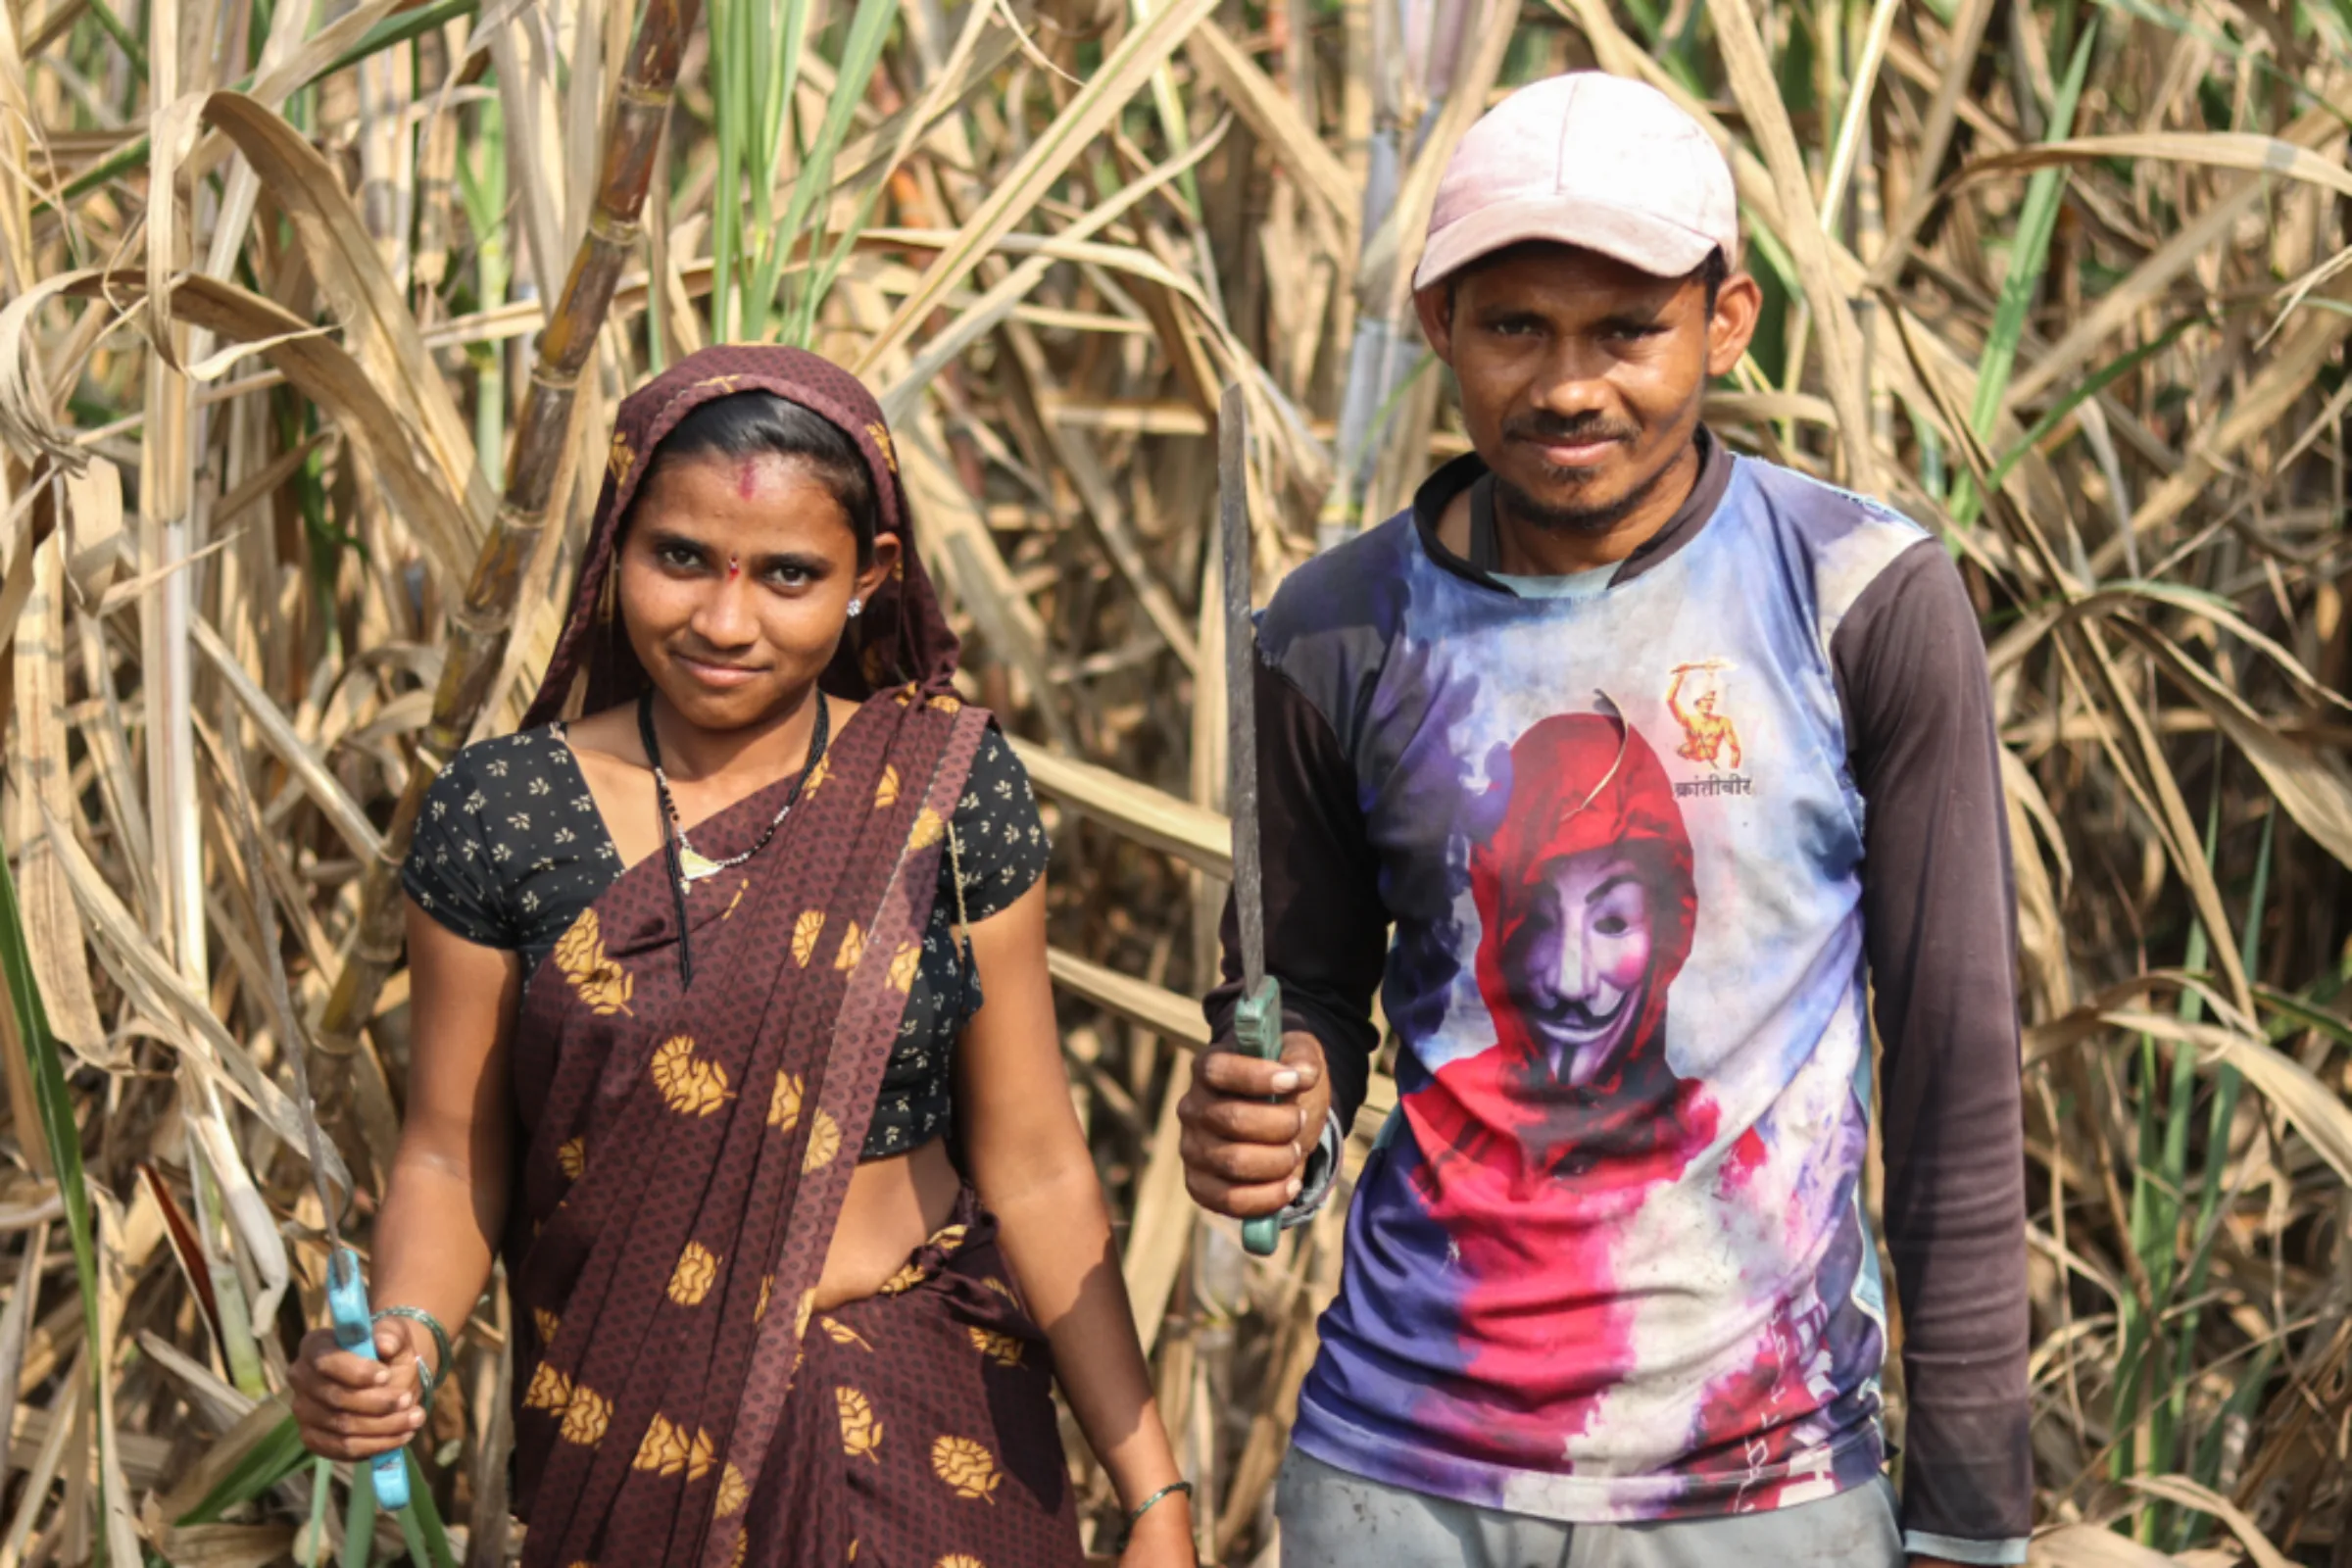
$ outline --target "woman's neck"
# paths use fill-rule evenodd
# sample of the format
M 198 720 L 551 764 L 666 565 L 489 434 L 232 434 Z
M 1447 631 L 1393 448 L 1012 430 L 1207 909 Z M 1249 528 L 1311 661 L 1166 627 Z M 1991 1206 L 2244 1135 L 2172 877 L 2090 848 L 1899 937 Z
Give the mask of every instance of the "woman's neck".
M 707 730 L 688 721 L 656 689 L 651 703 L 662 772 L 675 784 L 717 787 L 734 796 L 750 792 L 802 765 L 807 759 L 822 695 L 814 682 L 798 697 L 753 724 L 729 730 Z

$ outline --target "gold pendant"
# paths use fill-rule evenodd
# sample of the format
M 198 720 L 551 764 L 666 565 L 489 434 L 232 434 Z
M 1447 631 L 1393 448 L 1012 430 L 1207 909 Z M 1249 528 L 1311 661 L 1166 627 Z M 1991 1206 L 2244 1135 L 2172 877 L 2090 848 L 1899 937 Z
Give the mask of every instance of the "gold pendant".
M 689 883 L 705 879 L 719 873 L 724 868 L 690 847 L 681 847 L 679 864 L 682 880 Z

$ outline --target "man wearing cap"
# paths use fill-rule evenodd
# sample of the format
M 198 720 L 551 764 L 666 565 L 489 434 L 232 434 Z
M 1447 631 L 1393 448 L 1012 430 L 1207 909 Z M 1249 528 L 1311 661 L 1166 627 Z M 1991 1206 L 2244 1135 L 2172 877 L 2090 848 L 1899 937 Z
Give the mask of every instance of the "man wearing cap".
M 1276 1498 L 1287 1568 L 1399 1561 L 1480 1568 L 2023 1562 L 2031 1519 L 2023 1153 L 2008 842 L 1984 648 L 1960 578 L 1937 540 L 1895 513 L 1780 466 L 1729 455 L 1699 420 L 1704 388 L 1741 358 L 1761 297 L 1741 270 L 1732 176 L 1702 127 L 1645 85 L 1581 73 L 1522 88 L 1471 128 L 1445 172 L 1415 286 L 1422 326 L 1455 378 L 1473 451 L 1431 476 L 1409 510 L 1297 570 L 1263 614 L 1256 680 L 1269 969 L 1285 990 L 1284 1059 L 1203 1053 L 1180 1108 L 1190 1190 L 1211 1210 L 1303 1221 L 1327 1194 L 1376 1051 L 1375 990 L 1396 1035 L 1399 1099 L 1353 1189 L 1341 1292 L 1326 1316 Z M 1884 1228 L 1900 1304 L 1904 1447 L 1899 1497 L 1886 1476 L 1882 1375 L 1895 1335 L 1863 1187 L 1873 1115 L 1885 1150 Z M 1229 1029 L 1238 970 L 1232 917 L 1211 1026 Z

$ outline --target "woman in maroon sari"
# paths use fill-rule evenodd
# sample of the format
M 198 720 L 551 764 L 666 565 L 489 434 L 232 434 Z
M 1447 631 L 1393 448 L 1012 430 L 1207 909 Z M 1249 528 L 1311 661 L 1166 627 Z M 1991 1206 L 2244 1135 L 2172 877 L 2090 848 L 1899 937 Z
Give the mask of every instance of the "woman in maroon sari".
M 1044 1568 L 1080 1561 L 1073 1500 L 1049 1391 L 1054 1378 L 1131 1512 L 1130 1564 L 1191 1564 L 1189 1506 L 1152 1400 L 1101 1195 L 1064 1083 L 1045 963 L 1042 832 L 1023 773 L 987 717 L 953 693 L 956 647 L 914 553 L 888 431 L 872 399 L 847 372 L 801 351 L 735 347 L 695 355 L 624 401 L 570 615 L 524 731 L 461 752 L 427 796 L 407 872 L 415 1053 L 406 1128 L 374 1240 L 380 1368 L 311 1335 L 293 1376 L 296 1414 L 315 1451 L 357 1459 L 406 1441 L 498 1250 L 514 1299 L 515 1511 L 527 1521 L 524 1563 Z

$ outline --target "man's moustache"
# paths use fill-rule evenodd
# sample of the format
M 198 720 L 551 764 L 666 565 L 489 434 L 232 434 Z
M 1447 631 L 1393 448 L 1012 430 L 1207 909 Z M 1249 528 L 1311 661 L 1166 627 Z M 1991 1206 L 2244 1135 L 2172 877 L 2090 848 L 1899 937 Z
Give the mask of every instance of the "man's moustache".
M 1506 437 L 1546 443 L 1569 444 L 1606 440 L 1631 441 L 1635 432 L 1596 419 L 1555 422 L 1547 419 L 1523 419 L 1506 421 L 1504 432 Z

